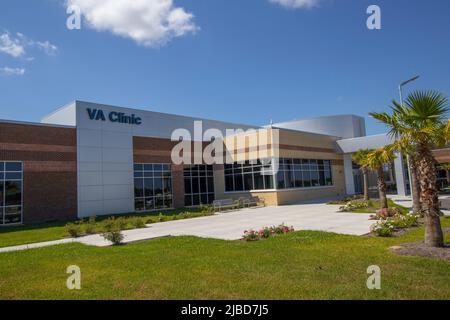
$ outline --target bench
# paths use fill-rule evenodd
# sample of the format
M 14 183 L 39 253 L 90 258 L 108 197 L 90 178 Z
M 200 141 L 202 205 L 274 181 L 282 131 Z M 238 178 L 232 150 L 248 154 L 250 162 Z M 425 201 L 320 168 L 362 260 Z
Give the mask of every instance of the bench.
M 223 199 L 219 200 L 214 200 L 213 203 L 213 208 L 216 210 L 220 211 L 223 209 L 235 209 L 239 207 L 239 203 L 237 203 L 231 199 Z
M 255 197 L 241 197 L 239 200 L 243 207 L 258 206 L 266 206 L 265 201 L 264 199 L 257 196 L 253 196 Z

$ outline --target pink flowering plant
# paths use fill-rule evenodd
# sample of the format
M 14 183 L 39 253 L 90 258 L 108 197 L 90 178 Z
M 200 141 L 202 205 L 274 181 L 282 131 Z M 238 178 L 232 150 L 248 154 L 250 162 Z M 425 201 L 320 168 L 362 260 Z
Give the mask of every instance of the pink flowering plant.
M 245 233 L 244 234 L 243 239 L 247 241 L 256 241 L 260 240 L 260 236 L 259 232 L 258 232 L 254 230 L 247 230 L 243 232 Z
M 281 225 L 269 227 L 265 227 L 261 229 L 258 231 L 252 230 L 248 230 L 244 231 L 243 240 L 248 241 L 257 241 L 262 239 L 266 239 L 272 236 L 290 233 L 295 231 L 293 227 L 289 227 L 284 224 L 281 224 Z
M 384 208 L 377 211 L 375 215 L 370 215 L 370 219 L 373 220 L 386 220 L 386 219 L 394 217 L 398 215 L 403 215 L 402 211 L 400 209 L 393 207 L 395 208 Z

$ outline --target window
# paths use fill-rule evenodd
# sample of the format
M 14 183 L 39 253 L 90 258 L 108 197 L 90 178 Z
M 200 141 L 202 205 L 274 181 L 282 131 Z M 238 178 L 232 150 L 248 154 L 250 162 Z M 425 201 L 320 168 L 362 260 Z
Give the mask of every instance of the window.
M 273 174 L 271 169 L 267 169 L 267 166 L 263 165 L 261 161 L 247 161 L 243 163 L 225 164 L 225 188 L 226 192 L 234 192 L 256 190 L 264 190 L 273 189 Z
M 302 188 L 314 187 L 333 186 L 331 168 L 331 162 L 328 160 L 302 159 L 280 159 L 279 171 L 277 175 L 277 189 Z
M 194 206 L 211 204 L 215 200 L 214 187 L 213 166 L 207 165 L 194 165 L 190 166 L 185 166 L 184 171 L 185 199 L 185 206 L 189 207 Z
M 23 170 L 21 162 L 0 162 L 0 225 L 17 224 L 22 222 L 22 204 L 23 182 Z
M 280 158 L 278 161 L 279 165 L 279 169 L 274 177 L 272 167 L 263 166 L 260 161 L 252 163 L 248 161 L 242 164 L 225 164 L 225 186 L 226 192 L 232 192 L 276 189 L 286 189 L 333 186 L 331 166 L 331 161 L 327 160 L 303 159 Z
M 135 211 L 149 211 L 173 207 L 172 181 L 171 166 L 167 164 L 134 164 L 134 183 L 135 205 Z

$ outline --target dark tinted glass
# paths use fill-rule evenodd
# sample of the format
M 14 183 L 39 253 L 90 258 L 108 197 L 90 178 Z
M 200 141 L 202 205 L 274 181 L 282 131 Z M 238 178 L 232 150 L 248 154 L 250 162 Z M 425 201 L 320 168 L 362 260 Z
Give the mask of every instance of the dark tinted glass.
M 143 191 L 143 180 L 141 179 L 135 179 L 134 182 L 135 197 L 142 197 L 144 196 Z
M 149 178 L 145 179 L 144 178 L 144 183 L 145 197 L 153 197 L 155 195 L 154 192 L 153 179 Z
M 5 184 L 5 206 L 14 206 L 21 205 L 21 201 L 22 197 L 21 190 L 22 183 L 19 181 L 7 181 Z
M 20 172 L 6 172 L 5 176 L 5 180 L 21 180 L 22 178 L 22 173 Z
M 6 162 L 5 172 L 6 171 L 22 171 L 22 164 L 19 162 Z

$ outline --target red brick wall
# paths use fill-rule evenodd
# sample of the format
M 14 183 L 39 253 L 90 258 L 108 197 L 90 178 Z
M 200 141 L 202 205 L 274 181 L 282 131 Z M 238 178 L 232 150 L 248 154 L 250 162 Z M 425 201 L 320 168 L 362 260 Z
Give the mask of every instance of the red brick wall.
M 0 123 L 0 161 L 23 161 L 23 217 L 25 223 L 42 222 L 52 220 L 62 220 L 75 219 L 77 215 L 77 166 L 76 143 L 76 129 L 23 124 Z
M 173 142 L 168 139 L 141 137 L 133 137 L 133 145 L 134 163 L 157 163 L 172 164 L 171 155 L 172 148 L 179 142 Z M 172 165 L 172 176 L 174 208 L 180 208 L 184 206 L 184 186 L 183 165 Z
M 180 142 L 174 142 L 168 139 L 141 137 L 133 137 L 134 159 L 134 163 L 161 163 L 172 164 L 171 154 L 173 147 Z M 172 165 L 173 196 L 174 198 L 174 207 L 179 208 L 184 207 L 184 165 Z M 190 150 L 194 151 L 194 146 L 192 145 Z M 203 149 L 207 144 L 208 143 L 203 143 Z

